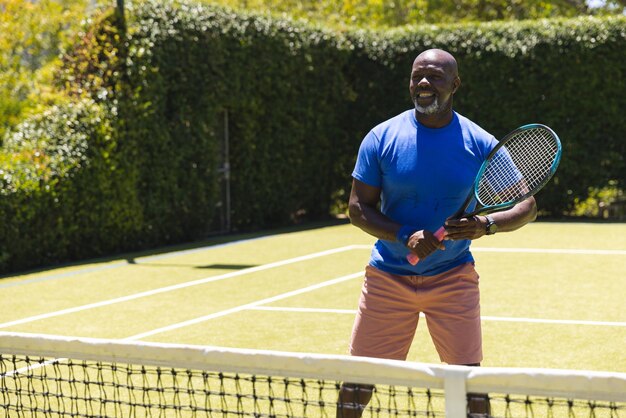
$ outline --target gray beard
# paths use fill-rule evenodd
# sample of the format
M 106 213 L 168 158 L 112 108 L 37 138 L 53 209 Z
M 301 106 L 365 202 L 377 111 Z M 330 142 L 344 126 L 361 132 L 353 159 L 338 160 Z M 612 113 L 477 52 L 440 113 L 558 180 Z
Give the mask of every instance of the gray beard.
M 414 101 L 415 107 L 417 111 L 418 112 L 422 114 L 429 115 L 435 114 L 439 112 L 441 110 L 439 104 L 437 96 L 432 104 L 427 106 L 428 107 L 423 107 L 417 104 L 417 100 Z

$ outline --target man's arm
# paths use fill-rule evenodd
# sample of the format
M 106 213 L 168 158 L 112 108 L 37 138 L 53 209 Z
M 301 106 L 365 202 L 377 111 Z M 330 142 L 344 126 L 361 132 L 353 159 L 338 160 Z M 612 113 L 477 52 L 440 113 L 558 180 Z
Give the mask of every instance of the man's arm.
M 506 232 L 513 231 L 535 220 L 537 215 L 537 207 L 534 197 L 530 197 L 508 210 L 491 214 L 490 215 L 496 223 L 498 232 Z M 448 220 L 445 225 L 446 233 L 445 239 L 454 240 L 468 239 L 473 240 L 481 237 L 486 234 L 486 229 L 487 221 L 485 216 L 476 216 L 472 218 L 464 218 L 457 220 Z
M 384 215 L 378 208 L 380 201 L 381 189 L 373 186 L 368 185 L 354 178 L 349 201 L 349 217 L 353 225 L 357 226 L 364 231 L 377 238 L 389 241 L 396 241 L 398 233 L 402 226 Z M 415 231 L 408 240 L 408 247 L 421 258 L 425 257 L 437 249 L 444 249 L 445 247 L 428 231 Z
M 352 188 L 349 201 L 349 216 L 351 223 L 371 235 L 383 240 L 394 241 L 401 225 L 393 221 L 379 211 L 378 206 L 380 199 L 381 188 L 374 187 L 353 178 Z

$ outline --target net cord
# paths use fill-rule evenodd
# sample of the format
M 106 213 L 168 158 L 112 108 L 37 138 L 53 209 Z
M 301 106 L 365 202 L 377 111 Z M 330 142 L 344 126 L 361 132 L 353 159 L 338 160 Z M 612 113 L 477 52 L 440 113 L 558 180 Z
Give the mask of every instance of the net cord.
M 477 392 L 520 393 L 537 396 L 569 397 L 579 399 L 615 402 L 626 402 L 626 373 L 525 368 L 505 368 L 450 366 L 336 355 L 328 355 L 260 350 L 239 349 L 205 346 L 57 336 L 38 334 L 0 332 L 0 353 L 119 363 L 137 364 L 188 369 L 302 378 L 323 379 L 356 383 L 381 384 L 452 390 L 446 397 L 446 404 L 464 402 L 464 392 Z M 465 389 L 461 390 L 462 385 L 459 379 L 463 380 Z

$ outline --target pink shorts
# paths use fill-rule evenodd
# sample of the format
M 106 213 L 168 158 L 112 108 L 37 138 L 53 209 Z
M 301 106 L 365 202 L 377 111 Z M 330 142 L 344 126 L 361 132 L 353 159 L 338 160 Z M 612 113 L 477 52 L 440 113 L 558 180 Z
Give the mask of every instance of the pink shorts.
M 420 313 L 424 314 L 430 334 L 441 360 L 449 364 L 471 364 L 480 363 L 482 359 L 482 345 L 478 277 L 472 263 L 467 263 L 440 274 L 432 276 L 403 276 L 386 273 L 371 266 L 367 266 L 358 309 L 352 333 L 350 351 L 351 355 L 402 360 L 406 360 L 416 329 Z

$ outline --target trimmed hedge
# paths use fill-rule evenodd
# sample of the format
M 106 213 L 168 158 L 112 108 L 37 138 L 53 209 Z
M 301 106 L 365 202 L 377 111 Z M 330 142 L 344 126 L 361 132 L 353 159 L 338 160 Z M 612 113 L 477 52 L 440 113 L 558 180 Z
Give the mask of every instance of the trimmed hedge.
M 232 212 L 234 230 L 252 230 L 288 224 L 303 219 L 316 220 L 328 217 L 332 206 L 346 199 L 358 145 L 367 131 L 378 123 L 410 107 L 408 80 L 413 57 L 426 48 L 440 47 L 451 51 L 459 60 L 462 82 L 454 107 L 499 137 L 521 124 L 540 122 L 554 127 L 564 142 L 564 157 L 556 178 L 537 199 L 544 214 L 558 216 L 571 209 L 575 198 L 585 198 L 591 188 L 626 179 L 624 157 L 624 98 L 626 21 L 624 17 L 406 28 L 394 31 L 337 33 L 299 23 L 184 2 L 148 1 L 129 9 L 125 27 L 113 12 L 102 16 L 67 57 L 59 78 L 76 104 L 50 111 L 22 124 L 9 136 L 0 158 L 3 181 L 0 215 L 11 221 L 0 227 L 0 269 L 5 271 L 204 238 L 212 229 L 220 191 L 216 171 L 219 160 L 223 112 L 229 115 Z M 30 147 L 58 157 L 60 169 L 40 171 Z M 69 121 L 74 130 L 62 128 Z
M 0 265 L 4 271 L 56 263 L 63 260 L 81 259 L 125 247 L 125 235 L 140 225 L 138 205 L 133 195 L 122 193 L 132 182 L 132 177 L 119 169 L 119 156 L 115 148 L 114 133 L 102 108 L 90 100 L 86 99 L 68 105 L 56 106 L 23 122 L 11 135 L 7 136 L 0 157 L 0 217 L 6 221 L 0 224 Z
M 357 74 L 357 86 L 368 86 L 356 92 L 362 97 L 382 98 L 384 105 L 377 108 L 366 105 L 362 112 L 372 111 L 371 119 L 365 120 L 360 132 L 365 132 L 373 120 L 381 120 L 407 107 L 408 73 L 416 52 L 433 47 L 443 48 L 453 53 L 459 62 L 462 85 L 455 98 L 455 109 L 478 123 L 497 137 L 501 137 L 518 126 L 533 122 L 543 123 L 553 128 L 563 140 L 564 152 L 560 168 L 555 177 L 537 197 L 542 214 L 557 218 L 572 210 L 577 197 L 583 200 L 592 188 L 602 188 L 614 179 L 623 190 L 626 177 L 626 141 L 624 137 L 626 119 L 621 115 L 626 106 L 626 95 L 619 93 L 626 91 L 626 18 L 600 18 L 489 23 L 399 30 L 394 32 L 370 34 L 364 33 L 350 40 L 360 46 L 356 68 L 367 68 Z
M 274 21 L 252 15 L 238 15 L 224 9 L 182 4 L 178 7 L 152 3 L 131 13 L 137 20 L 138 31 L 132 34 L 129 58 L 134 64 L 130 74 L 132 86 L 141 86 L 135 93 L 135 100 L 148 104 L 141 124 L 154 133 L 137 132 L 136 141 L 143 143 L 149 138 L 158 137 L 158 132 L 172 132 L 173 142 L 188 136 L 174 131 L 205 127 L 213 136 L 223 111 L 229 114 L 233 223 L 236 228 L 259 228 L 285 224 L 302 208 L 313 218 L 328 216 L 329 202 L 327 198 L 340 184 L 333 166 L 337 158 L 327 158 L 332 154 L 334 141 L 345 142 L 348 138 L 341 130 L 338 110 L 344 107 L 346 86 L 341 68 L 349 59 L 348 49 L 341 49 L 337 36 L 286 21 Z M 163 158 L 161 152 L 149 150 L 154 159 Z M 154 201 L 162 201 L 162 194 L 156 193 Z M 166 180 L 162 187 L 170 187 Z M 153 144 L 142 149 L 158 146 Z

